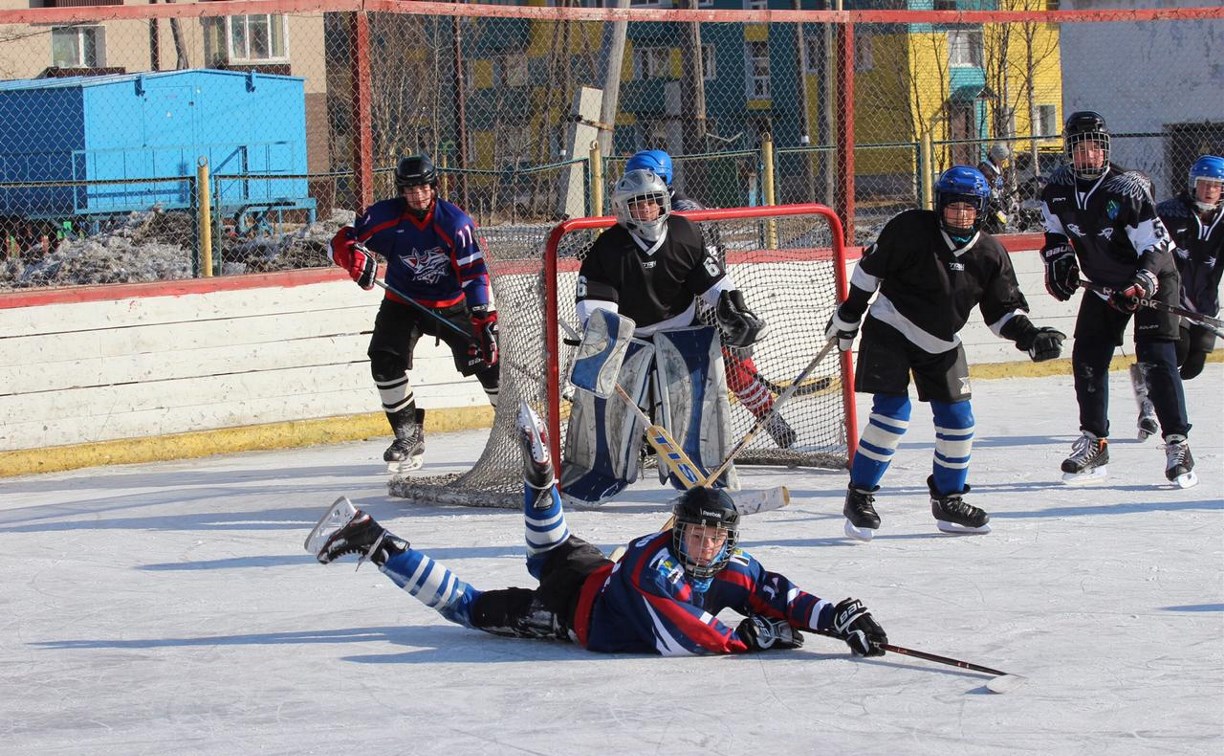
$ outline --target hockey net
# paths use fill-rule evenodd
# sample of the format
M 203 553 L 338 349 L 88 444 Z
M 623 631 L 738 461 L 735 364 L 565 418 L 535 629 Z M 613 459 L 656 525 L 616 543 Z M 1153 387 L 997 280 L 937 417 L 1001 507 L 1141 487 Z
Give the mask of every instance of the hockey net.
M 554 458 L 559 460 L 569 414 L 567 376 L 574 347 L 564 341 L 580 329 L 573 301 L 579 264 L 600 232 L 616 222 L 612 217 L 570 219 L 551 229 L 542 254 L 516 258 L 499 254 L 497 243 L 491 244 L 493 286 L 499 310 L 501 383 L 498 406 L 486 448 L 471 470 L 461 475 L 395 477 L 389 485 L 391 495 L 418 501 L 476 506 L 518 508 L 522 500 L 521 455 L 515 435 L 515 420 L 520 400 L 525 400 L 548 418 Z M 777 398 L 824 346 L 823 328 L 846 290 L 844 241 L 837 217 L 827 206 L 813 204 L 694 211 L 682 214 L 699 223 L 707 239 L 716 240 L 725 265 L 749 305 L 769 326 L 767 337 L 749 350 L 760 382 Z M 796 433 L 796 442 L 784 450 L 763 429 L 735 459 L 737 465 L 843 468 L 856 441 L 851 365 L 848 356 L 832 350 L 778 411 Z M 729 391 L 732 414 L 730 446 L 738 442 L 758 421 Z

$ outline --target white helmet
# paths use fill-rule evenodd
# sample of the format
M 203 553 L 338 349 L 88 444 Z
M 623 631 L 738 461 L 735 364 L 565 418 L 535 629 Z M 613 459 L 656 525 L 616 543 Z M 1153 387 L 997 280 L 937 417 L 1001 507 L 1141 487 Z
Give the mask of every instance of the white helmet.
M 991 147 L 988 154 L 991 160 L 997 164 L 1001 163 L 1009 158 L 1010 152 L 1006 146 L 1000 143 L 997 143 Z
M 612 197 L 612 209 L 619 223 L 632 233 L 649 242 L 656 242 L 662 235 L 671 211 L 669 190 L 663 179 L 651 170 L 639 169 L 627 171 L 614 187 Z M 659 206 L 658 216 L 653 219 L 644 219 L 642 208 L 637 211 L 638 217 L 634 217 L 633 206 L 652 202 Z

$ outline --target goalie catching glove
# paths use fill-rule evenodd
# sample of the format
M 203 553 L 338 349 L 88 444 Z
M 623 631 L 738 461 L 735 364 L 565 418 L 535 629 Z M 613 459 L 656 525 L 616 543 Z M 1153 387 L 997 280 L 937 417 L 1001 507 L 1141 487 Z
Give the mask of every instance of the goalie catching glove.
M 881 646 L 888 642 L 885 632 L 866 609 L 862 602 L 856 599 L 846 598 L 835 606 L 831 629 L 838 637 L 846 642 L 854 654 L 864 656 L 882 656 L 886 652 Z
M 496 310 L 491 310 L 484 306 L 477 306 L 471 310 L 471 322 L 476 341 L 470 348 L 470 352 L 473 357 L 479 357 L 486 366 L 493 367 L 498 361 L 499 356 L 498 345 L 498 314 Z
M 726 344 L 733 347 L 747 347 L 764 338 L 767 329 L 765 321 L 746 307 L 742 293 L 738 290 L 725 290 L 720 292 L 715 314 L 716 320 Z
M 737 626 L 737 634 L 748 647 L 748 651 L 763 651 L 773 649 L 793 649 L 802 647 L 804 640 L 802 633 L 795 629 L 784 619 L 767 617 L 759 615 L 750 615 Z
M 377 271 L 377 261 L 373 253 L 363 245 L 356 241 L 353 227 L 345 226 L 340 228 L 329 244 L 328 256 L 331 261 L 348 271 L 350 276 L 362 289 L 369 290 L 373 288 Z

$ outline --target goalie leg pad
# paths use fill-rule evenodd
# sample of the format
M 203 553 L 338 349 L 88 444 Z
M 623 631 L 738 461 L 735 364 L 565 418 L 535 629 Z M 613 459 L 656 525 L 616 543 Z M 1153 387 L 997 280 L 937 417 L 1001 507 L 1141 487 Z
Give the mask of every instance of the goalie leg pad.
M 933 477 L 937 490 L 945 492 L 965 492 L 975 429 L 975 421 L 969 400 L 950 403 L 938 401 L 931 401 L 936 435 L 933 465 Z
M 730 414 L 724 365 L 717 330 L 707 326 L 658 332 L 654 335 L 656 382 L 658 389 L 659 411 L 655 421 L 668 429 L 696 466 L 710 471 L 719 465 L 732 446 L 730 435 Z M 734 465 L 730 465 L 719 481 L 729 489 L 738 490 L 738 478 Z M 671 475 L 672 485 L 681 491 L 687 487 Z
M 614 396 L 605 399 L 584 391 L 575 393 L 566 435 L 560 483 L 564 502 L 578 506 L 597 506 L 621 491 L 638 477 L 640 452 L 644 429 L 636 416 L 620 397 Z M 619 378 L 622 387 L 640 405 L 644 397 L 654 349 L 649 343 L 635 339 L 630 342 Z
M 888 468 L 901 439 L 908 429 L 912 408 L 908 394 L 878 394 L 873 396 L 873 406 L 867 426 L 863 430 L 851 467 L 851 487 L 875 491 Z

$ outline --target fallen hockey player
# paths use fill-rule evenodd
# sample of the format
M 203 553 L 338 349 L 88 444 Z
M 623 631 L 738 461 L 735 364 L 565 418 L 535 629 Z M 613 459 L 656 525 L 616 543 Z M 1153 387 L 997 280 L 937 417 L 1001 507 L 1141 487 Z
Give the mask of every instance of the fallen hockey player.
M 521 405 L 517 428 L 524 456 L 524 512 L 527 571 L 540 582 L 536 589 L 479 590 L 390 532 L 343 497 L 327 511 L 306 540 L 305 547 L 324 565 L 348 555 L 371 561 L 396 584 L 453 623 L 501 636 L 572 641 L 592 651 L 654 653 L 665 655 L 727 654 L 801 647 L 804 630 L 833 635 L 845 641 L 855 655 L 883 656 L 888 637 L 860 600 L 848 598 L 835 604 L 799 589 L 783 575 L 767 571 L 759 561 L 737 547 L 740 515 L 727 491 L 701 487 L 684 492 L 674 504 L 675 526 L 631 541 L 621 562 L 610 561 L 597 548 L 569 532 L 555 480 L 544 424 L 526 404 Z M 733 628 L 716 617 L 725 608 L 746 616 Z

